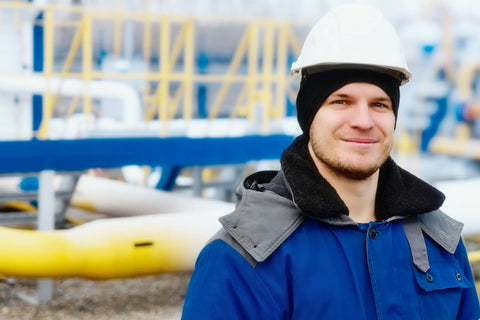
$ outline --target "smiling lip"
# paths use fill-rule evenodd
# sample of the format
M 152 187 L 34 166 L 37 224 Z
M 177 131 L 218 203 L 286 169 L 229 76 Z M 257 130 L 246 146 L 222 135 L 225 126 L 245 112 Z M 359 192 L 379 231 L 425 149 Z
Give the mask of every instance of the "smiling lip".
M 359 146 L 370 146 L 373 144 L 377 143 L 378 142 L 374 139 L 368 138 L 347 138 L 343 140 L 346 141 L 344 142 L 355 144 Z

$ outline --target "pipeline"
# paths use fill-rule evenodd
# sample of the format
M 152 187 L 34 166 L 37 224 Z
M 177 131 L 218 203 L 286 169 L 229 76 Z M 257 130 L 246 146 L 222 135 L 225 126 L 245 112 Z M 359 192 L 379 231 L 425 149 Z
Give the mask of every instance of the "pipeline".
M 136 90 L 130 86 L 124 83 L 116 81 L 92 80 L 87 83 L 80 79 L 73 79 L 69 78 L 62 80 L 57 77 L 53 77 L 47 80 L 44 76 L 34 75 L 0 75 L 0 90 L 3 92 L 13 92 L 39 94 L 44 94 L 47 89 L 47 81 L 49 81 L 49 87 L 52 94 L 56 93 L 61 83 L 60 95 L 65 96 L 74 97 L 87 91 L 92 98 L 109 98 L 121 101 L 122 109 L 122 122 L 131 126 L 136 126 L 142 119 L 142 108 L 139 96 Z
M 95 280 L 101 280 L 142 276 L 170 272 L 193 271 L 196 256 L 209 239 L 221 227 L 218 218 L 226 212 L 204 211 L 188 213 L 169 213 L 132 217 L 100 219 L 66 230 L 45 231 L 21 230 L 0 227 L 0 274 L 7 276 L 34 278 L 67 278 L 76 277 Z

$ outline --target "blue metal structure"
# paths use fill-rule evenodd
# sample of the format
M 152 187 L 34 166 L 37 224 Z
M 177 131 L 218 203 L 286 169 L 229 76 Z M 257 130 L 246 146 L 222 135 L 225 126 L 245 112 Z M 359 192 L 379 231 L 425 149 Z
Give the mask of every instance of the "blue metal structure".
M 44 46 L 43 42 L 44 42 L 43 36 L 44 29 L 42 25 L 43 16 L 43 12 L 38 14 L 35 20 L 36 23 L 33 27 L 33 72 L 43 72 L 44 50 L 43 51 Z M 33 95 L 32 100 L 32 110 L 33 118 L 32 129 L 35 133 L 39 128 L 42 120 L 43 108 L 43 99 L 42 95 Z
M 190 138 L 182 137 L 160 138 L 117 138 L 95 139 L 59 140 L 0 141 L 0 173 L 18 173 L 39 172 L 44 170 L 67 171 L 75 171 L 93 168 L 116 168 L 131 164 L 170 167 L 180 167 L 237 164 L 258 160 L 271 159 L 279 159 L 282 152 L 293 140 L 294 136 L 284 135 L 271 135 L 267 136 L 251 135 L 253 136 L 213 138 Z
M 429 144 L 435 136 L 443 120 L 447 114 L 448 104 L 448 95 L 440 98 L 428 99 L 425 100 L 433 100 L 437 105 L 437 109 L 430 117 L 430 121 L 428 127 L 423 130 L 421 138 L 421 151 L 425 152 L 428 151 Z

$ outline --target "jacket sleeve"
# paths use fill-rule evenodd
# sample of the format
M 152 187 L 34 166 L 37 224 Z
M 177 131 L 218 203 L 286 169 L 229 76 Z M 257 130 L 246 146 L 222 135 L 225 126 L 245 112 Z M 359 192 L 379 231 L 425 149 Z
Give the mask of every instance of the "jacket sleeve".
M 470 265 L 465 247 L 461 239 L 456 251 L 456 255 L 460 265 L 463 269 L 464 274 L 473 285 L 471 287 L 463 289 L 464 290 L 462 294 L 459 311 L 457 318 L 459 320 L 480 319 L 480 307 L 478 298 L 474 279 Z
M 182 320 L 223 319 L 280 319 L 284 318 L 261 278 L 253 267 L 236 251 L 222 240 L 215 240 L 206 246 L 199 255 L 190 281 L 185 300 L 182 316 Z

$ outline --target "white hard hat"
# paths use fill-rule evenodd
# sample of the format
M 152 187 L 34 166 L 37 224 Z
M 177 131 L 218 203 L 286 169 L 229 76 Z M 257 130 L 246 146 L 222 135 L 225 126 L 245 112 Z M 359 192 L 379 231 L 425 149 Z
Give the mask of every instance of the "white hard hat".
M 407 67 L 403 47 L 396 32 L 391 24 L 380 11 L 370 6 L 359 4 L 344 4 L 336 7 L 319 20 L 311 30 L 305 41 L 297 61 L 292 64 L 291 73 L 311 73 L 342 68 L 368 69 L 386 73 L 398 79 L 402 85 L 408 82 L 411 75 Z

